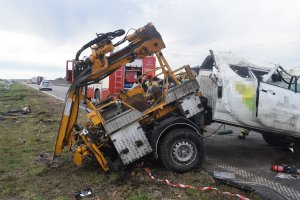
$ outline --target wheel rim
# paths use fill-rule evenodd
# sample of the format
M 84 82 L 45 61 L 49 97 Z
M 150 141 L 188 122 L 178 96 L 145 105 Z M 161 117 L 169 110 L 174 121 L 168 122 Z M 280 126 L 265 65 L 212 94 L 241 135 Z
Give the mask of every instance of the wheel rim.
M 187 165 L 194 161 L 197 155 L 196 146 L 191 141 L 187 140 L 179 140 L 181 141 L 177 141 L 172 147 L 172 153 L 171 151 L 172 156 L 171 156 L 174 161 L 180 165 Z

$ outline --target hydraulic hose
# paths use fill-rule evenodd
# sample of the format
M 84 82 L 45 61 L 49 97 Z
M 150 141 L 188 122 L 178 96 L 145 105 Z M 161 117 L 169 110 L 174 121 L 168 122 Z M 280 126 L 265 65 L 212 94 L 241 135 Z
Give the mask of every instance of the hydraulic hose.
M 121 29 L 117 30 L 113 32 L 109 32 L 104 34 L 97 34 L 98 37 L 94 39 L 87 43 L 79 49 L 77 53 L 76 52 L 75 60 L 78 61 L 79 59 L 80 54 L 86 49 L 95 44 L 101 43 L 102 42 L 108 38 L 110 38 L 110 40 L 114 39 L 116 37 L 123 36 L 121 35 L 125 34 L 125 30 Z

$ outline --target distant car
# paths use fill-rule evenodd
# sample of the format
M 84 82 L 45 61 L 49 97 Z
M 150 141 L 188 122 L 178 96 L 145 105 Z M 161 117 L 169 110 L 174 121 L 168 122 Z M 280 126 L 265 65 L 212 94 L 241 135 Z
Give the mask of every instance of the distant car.
M 47 90 L 52 91 L 52 86 L 51 82 L 47 80 L 43 80 L 39 86 L 39 90 Z

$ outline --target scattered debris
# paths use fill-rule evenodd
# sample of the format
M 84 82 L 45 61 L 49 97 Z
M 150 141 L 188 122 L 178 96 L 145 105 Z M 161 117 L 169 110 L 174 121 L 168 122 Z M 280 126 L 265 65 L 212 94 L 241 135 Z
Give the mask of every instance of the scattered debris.
M 288 150 L 292 153 L 294 153 L 294 148 L 288 148 Z
M 11 110 L 6 112 L 10 115 L 14 115 L 12 116 L 17 115 L 25 115 L 31 112 L 31 107 L 29 106 L 24 107 L 23 109 L 15 110 Z
M 282 179 L 300 179 L 300 175 L 298 171 L 298 174 L 293 174 L 281 173 L 277 173 L 275 177 L 275 178 Z
M 0 113 L 0 120 L 12 119 L 14 120 L 18 119 L 17 116 L 24 115 L 26 115 L 31 112 L 31 108 L 30 106 L 26 106 L 22 109 L 16 110 L 12 110 L 5 112 Z M 18 123 L 21 121 L 16 121 L 13 123 Z
M 224 172 L 215 171 L 213 172 L 213 176 L 214 178 L 223 179 L 235 179 L 235 174 L 230 172 Z
M 213 173 L 213 177 L 217 183 L 222 184 L 223 184 L 238 188 L 242 190 L 247 192 L 251 192 L 255 191 L 254 188 L 246 184 L 240 182 L 235 179 L 235 174 L 231 172 L 224 172 L 214 171 Z
M 280 172 L 276 174 L 275 178 L 282 179 L 300 179 L 300 169 L 298 169 L 294 166 L 286 164 L 283 164 L 279 165 L 273 165 L 271 168 L 271 170 L 275 172 Z
M 234 132 L 231 130 L 221 130 L 223 131 L 218 131 L 218 134 L 221 135 L 231 134 Z
M 78 200 L 82 198 L 83 197 L 88 197 L 93 195 L 93 193 L 92 188 L 88 188 L 84 189 L 80 191 L 75 192 L 75 199 Z
M 52 155 L 49 153 L 44 153 L 46 152 L 39 154 L 37 158 L 35 160 L 36 162 L 50 164 L 52 160 Z
M 272 171 L 277 172 L 285 173 L 290 174 L 297 174 L 298 172 L 297 173 L 297 168 L 294 166 L 287 164 L 282 164 L 280 165 L 273 165 L 271 168 Z

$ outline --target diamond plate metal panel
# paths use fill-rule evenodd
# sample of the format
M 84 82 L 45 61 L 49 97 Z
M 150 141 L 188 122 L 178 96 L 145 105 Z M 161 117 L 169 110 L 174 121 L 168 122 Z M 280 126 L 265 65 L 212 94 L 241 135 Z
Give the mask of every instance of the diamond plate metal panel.
M 104 126 L 107 132 L 110 133 L 111 133 L 127 125 L 136 120 L 142 116 L 142 113 L 137 110 L 133 109 L 129 109 L 131 110 L 128 110 L 107 121 L 105 125 Z
M 117 131 L 111 135 L 110 136 L 111 139 L 124 165 L 131 163 L 140 158 L 153 151 L 149 143 L 148 139 L 147 139 L 143 130 L 140 126 L 139 122 L 135 122 Z
M 166 102 L 169 103 L 170 103 L 183 97 L 189 94 L 194 92 L 199 89 L 199 85 L 196 79 L 191 81 L 190 81 L 183 84 L 170 89 L 168 92 L 166 99 Z
M 180 106 L 180 108 L 184 115 L 188 118 L 189 118 L 204 110 L 204 109 L 201 103 L 199 96 L 191 95 L 183 100 Z

